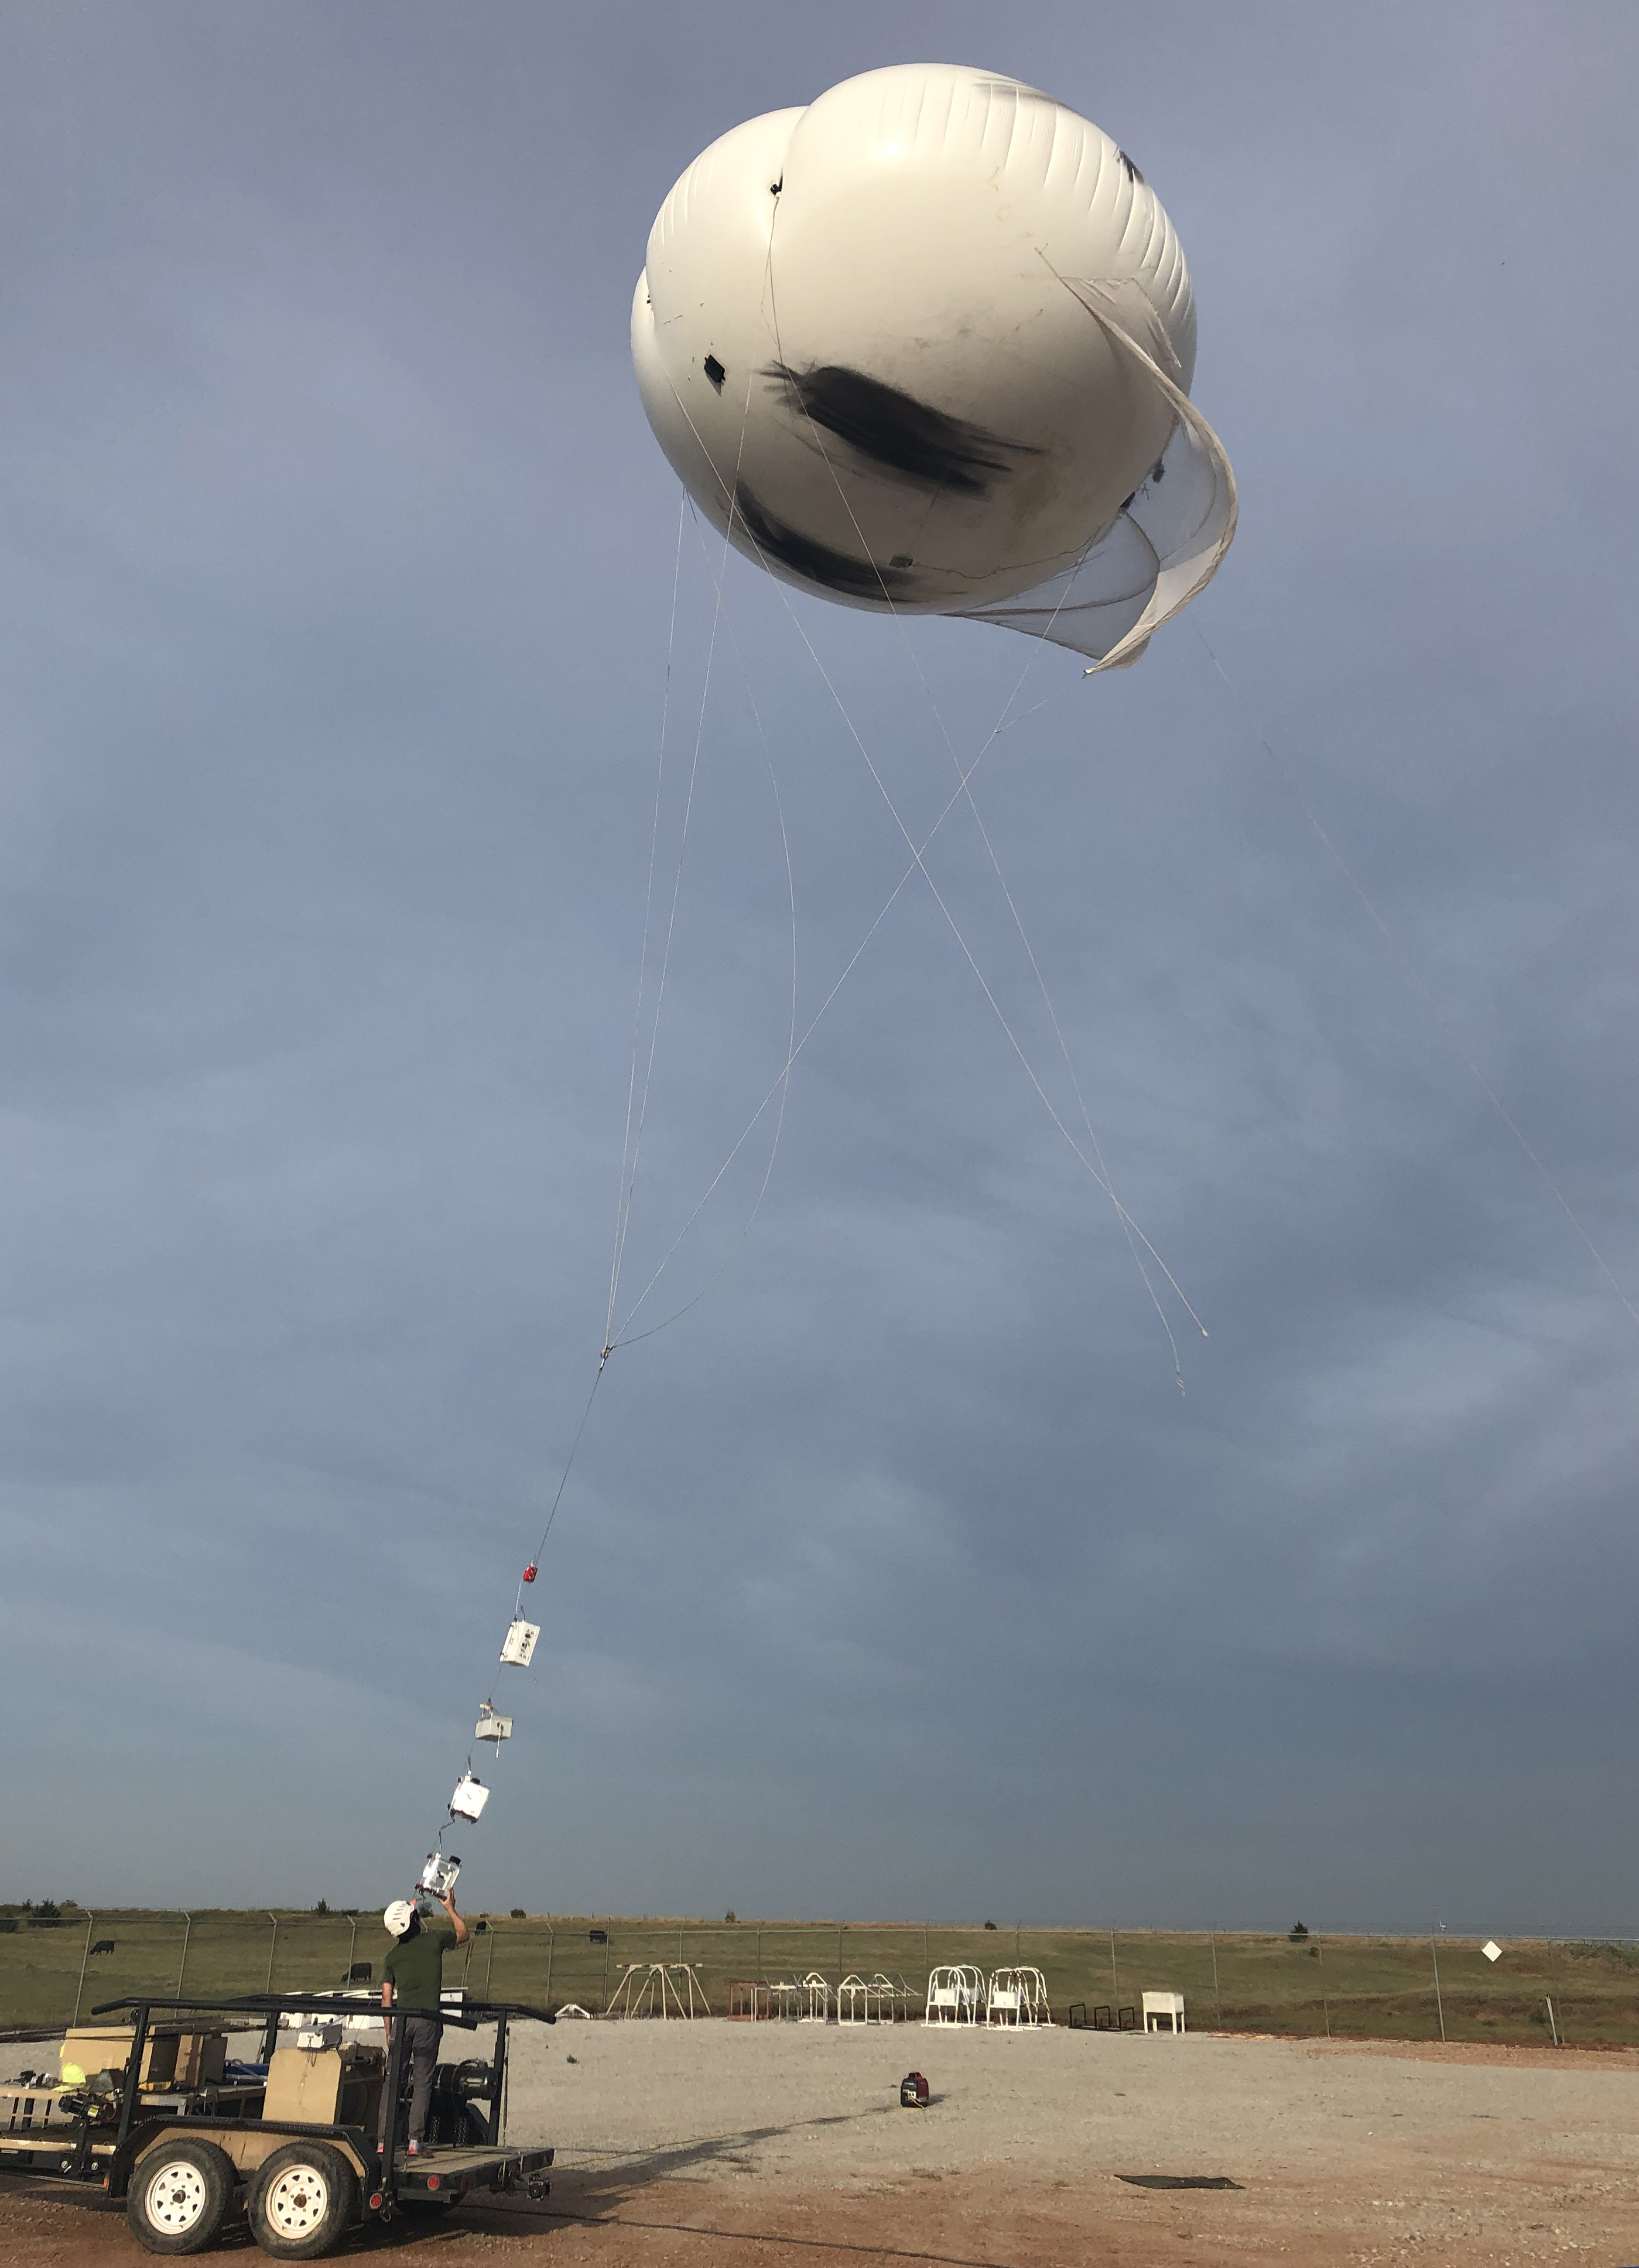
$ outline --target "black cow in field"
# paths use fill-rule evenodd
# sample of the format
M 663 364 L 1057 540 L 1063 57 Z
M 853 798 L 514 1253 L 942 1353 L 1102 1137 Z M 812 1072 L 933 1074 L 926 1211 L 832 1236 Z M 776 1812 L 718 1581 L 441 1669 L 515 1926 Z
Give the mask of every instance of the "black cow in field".
M 113 1955 L 115 1950 L 115 1941 L 110 1938 L 94 1942 L 89 1950 L 92 1957 L 105 1955 Z
M 371 1983 L 373 1977 L 373 1964 L 368 1961 L 352 1963 L 344 1980 L 349 1984 Z

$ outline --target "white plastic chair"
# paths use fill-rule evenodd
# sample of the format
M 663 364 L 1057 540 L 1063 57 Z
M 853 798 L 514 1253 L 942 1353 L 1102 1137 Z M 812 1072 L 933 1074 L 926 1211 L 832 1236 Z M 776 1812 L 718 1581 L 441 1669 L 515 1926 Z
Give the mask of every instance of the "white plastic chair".
M 1039 1968 L 1021 1967 L 996 1970 L 990 1978 L 986 1997 L 986 2020 L 989 2026 L 1012 2029 L 1040 2029 L 1052 2026 L 1045 1977 Z
M 985 1994 L 983 1976 L 978 1969 L 965 1963 L 937 1967 L 930 1974 L 924 2015 L 924 2028 L 945 2024 L 977 2024 L 983 2011 Z

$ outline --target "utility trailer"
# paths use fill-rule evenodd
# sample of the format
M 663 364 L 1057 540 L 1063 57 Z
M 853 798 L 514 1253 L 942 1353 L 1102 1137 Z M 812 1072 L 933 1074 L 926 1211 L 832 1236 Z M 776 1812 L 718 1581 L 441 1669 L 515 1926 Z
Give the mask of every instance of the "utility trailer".
M 258 2246 L 276 2259 L 316 2259 L 335 2250 L 351 2228 L 404 2213 L 444 2214 L 476 2190 L 545 2195 L 551 2148 L 516 2149 L 503 2141 L 509 2028 L 517 2019 L 554 2023 L 553 2013 L 518 2003 L 469 2002 L 441 2011 L 444 2024 L 468 2030 L 495 2023 L 494 2060 L 438 2065 L 428 2145 L 413 2155 L 405 2147 L 380 2146 L 382 2100 L 400 2104 L 405 2072 L 403 2019 L 416 2011 L 372 2008 L 356 1998 L 325 1993 L 245 1996 L 229 1999 L 136 1996 L 99 2005 L 92 2016 L 122 2015 L 121 2025 L 68 2035 L 87 2052 L 104 2042 L 121 2056 L 121 2066 L 90 2073 L 82 2086 L 35 2079 L 0 2086 L 0 2169 L 99 2184 L 111 2201 L 124 2201 L 131 2230 L 146 2250 L 174 2256 L 204 2251 L 241 2212 Z M 263 2054 L 256 2066 L 229 2065 L 224 2053 L 228 2033 L 263 2027 Z M 389 2045 L 364 2045 L 358 2036 L 386 2021 Z

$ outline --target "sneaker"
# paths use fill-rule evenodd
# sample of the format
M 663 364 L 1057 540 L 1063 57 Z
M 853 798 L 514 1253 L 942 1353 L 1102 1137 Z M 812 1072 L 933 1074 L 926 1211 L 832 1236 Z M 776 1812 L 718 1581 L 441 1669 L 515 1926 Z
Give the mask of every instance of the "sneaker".
M 422 2143 L 412 2138 L 408 2144 L 408 2154 L 412 2156 L 420 2154 L 423 2146 Z

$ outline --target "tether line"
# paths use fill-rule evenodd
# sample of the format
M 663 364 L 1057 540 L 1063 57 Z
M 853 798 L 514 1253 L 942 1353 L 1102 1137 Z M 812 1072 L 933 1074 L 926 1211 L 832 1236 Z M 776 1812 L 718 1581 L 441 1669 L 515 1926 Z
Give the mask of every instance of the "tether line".
M 604 1342 L 608 1344 L 628 1209 L 628 1165 L 630 1153 L 645 991 L 671 695 L 687 492 L 680 498 L 658 756 L 655 798 L 644 901 L 644 912 L 617 1203 Z
M 952 812 L 962 799 L 962 792 L 1002 734 L 1048 703 L 1039 703 L 1010 724 L 1007 713 L 1028 674 L 1028 664 L 997 722 L 918 847 L 912 843 L 913 856 L 825 997 L 795 1042 L 788 1060 L 761 1099 L 616 1334 L 616 1344 L 633 1344 L 648 1332 L 628 1338 L 630 1323 L 687 1234 L 842 990 L 907 885 L 922 868 L 919 856 L 929 849 Z
M 1003 711 L 1001 718 L 971 766 L 959 774 L 957 788 L 943 809 L 921 846 L 917 845 L 900 817 L 890 794 L 860 735 L 839 692 L 826 669 L 793 607 L 782 578 L 774 574 L 767 557 L 741 518 L 740 525 L 760 563 L 775 581 L 788 615 L 810 658 L 838 710 L 846 728 L 859 751 L 912 854 L 911 861 L 884 907 L 843 971 L 832 992 L 827 998 L 813 1021 L 817 1022 L 849 973 L 905 884 L 915 873 L 921 872 L 942 911 L 988 999 L 1008 1036 L 1021 1064 L 1063 1138 L 1095 1182 L 1121 1211 L 1124 1211 L 1106 1181 L 1081 1149 L 1069 1132 L 1050 1099 L 1047 1094 L 1022 1049 L 1011 1031 L 1005 1016 L 978 966 L 958 924 L 922 861 L 923 855 L 951 811 L 963 798 L 965 790 L 984 756 L 1006 725 L 1007 712 L 1023 683 L 1031 665 L 1027 664 L 1018 686 Z M 685 403 L 673 387 L 673 398 L 709 464 L 709 456 Z M 724 490 L 730 523 L 738 516 L 734 497 L 714 467 L 713 470 L 720 489 Z M 1164 1270 L 1165 1264 L 1136 1220 L 1133 1224 L 1135 1231 Z M 735 1152 L 731 1152 L 722 1170 L 725 1170 L 739 1148 L 737 1144 Z M 764 1108 L 775 1089 L 771 1088 L 760 1108 Z M 1033 644 L 1038 651 L 1042 641 L 1039 635 Z M 742 1144 L 751 1130 L 749 1124 L 746 1134 L 741 1137 Z M 798 1052 L 806 1039 L 805 1032 L 804 1042 L 798 1042 Z M 1185 1297 L 1180 1290 L 1179 1296 L 1182 1301 Z M 1200 1318 L 1194 1317 L 1199 1326 Z M 807 1032 L 814 1027 L 812 1022 Z M 1169 1273 L 1169 1283 L 1173 1281 Z
M 721 580 L 717 585 L 672 892 L 665 944 L 662 954 L 642 1094 L 631 1138 L 629 1170 L 623 1154 L 621 1209 L 615 1236 L 603 1350 L 605 1361 L 612 1347 L 611 1329 L 614 1313 L 657 1054 L 690 823 L 697 781 L 723 601 Z M 736 461 L 736 485 L 749 415 L 752 380 L 748 374 Z M 644 979 L 640 963 L 638 1020 L 641 1025 Z M 646 904 L 644 959 L 647 953 L 648 909 Z M 729 543 L 729 532 L 725 531 L 724 543 L 725 558 Z M 659 790 L 657 785 L 657 826 Z
M 659 1275 L 658 1269 L 608 1348 L 611 1352 L 656 1335 L 680 1319 L 705 1297 L 726 1271 L 755 1223 L 769 1186 L 778 1152 L 789 1094 L 790 1071 L 796 1059 L 798 957 L 794 873 L 778 778 L 749 674 L 720 583 L 717 594 L 723 608 L 723 620 L 736 654 L 768 769 L 781 836 L 790 907 L 791 955 L 791 977 L 787 1058 L 751 1123 L 753 1127 L 775 1091 L 780 1094 L 780 1108 L 768 1162 L 758 1192 L 739 1236 L 714 1273 L 692 1298 L 659 1322 L 628 1337 L 627 1329 Z M 706 1192 L 714 1191 L 751 1130 L 749 1125 Z M 688 1219 L 690 1226 L 706 1201 L 703 1197 Z M 707 571 L 717 579 L 707 553 Z
M 1093 1177 L 1109 1199 L 1120 1222 L 1132 1257 L 1169 1344 L 1180 1393 L 1185 1390 L 1178 1345 L 1169 1321 L 1137 1248 L 1140 1240 L 1204 1337 L 1209 1336 L 1206 1328 L 1158 1251 L 1117 1197 L 1056 1011 L 1034 950 L 991 838 L 966 780 L 963 778 L 960 789 L 979 833 L 1033 973 L 1055 1035 L 1097 1166 Z M 803 399 L 802 405 L 813 444 L 823 460 L 864 556 L 877 578 L 886 608 L 892 615 L 955 770 L 960 777 L 961 766 L 942 711 L 915 647 L 901 608 L 897 605 L 874 557 L 825 441 L 824 436 Z M 1050 639 L 1052 630 L 1069 596 L 1073 570 L 1045 628 L 1036 635 L 1025 675 L 1043 645 Z M 1004 1029 L 1044 1101 L 1047 1099 L 1020 1046 L 1003 1017 Z M 774 302 L 770 268 L 769 291 L 776 342 L 783 364 L 784 357 L 778 328 L 777 306 Z M 987 985 L 985 989 L 994 1008 L 997 1005 Z M 1052 1114 L 1062 1132 L 1065 1130 L 1055 1112 Z

